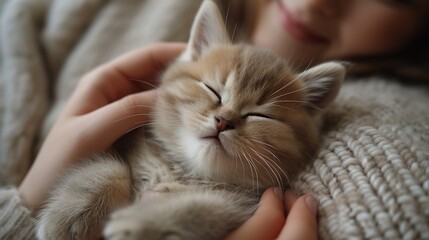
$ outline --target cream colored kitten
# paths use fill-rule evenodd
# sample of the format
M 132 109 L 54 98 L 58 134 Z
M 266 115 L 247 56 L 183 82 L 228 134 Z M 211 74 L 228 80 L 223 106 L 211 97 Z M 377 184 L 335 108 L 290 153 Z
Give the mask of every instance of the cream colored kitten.
M 290 181 L 309 160 L 318 143 L 320 114 L 335 98 L 345 74 L 344 67 L 337 63 L 326 63 L 296 74 L 287 62 L 268 51 L 245 45 L 231 45 L 219 12 L 213 2 L 205 0 L 196 18 L 187 50 L 164 74 L 160 88 L 160 93 L 150 130 L 142 129 L 133 132 L 118 144 L 117 152 L 96 156 L 71 171 L 58 186 L 40 217 L 38 235 L 39 239 L 98 239 L 104 234 L 105 239 L 221 239 L 251 216 L 256 208 L 261 192 L 271 186 L 287 187 Z M 141 194 L 149 195 L 158 192 L 170 194 L 140 201 Z

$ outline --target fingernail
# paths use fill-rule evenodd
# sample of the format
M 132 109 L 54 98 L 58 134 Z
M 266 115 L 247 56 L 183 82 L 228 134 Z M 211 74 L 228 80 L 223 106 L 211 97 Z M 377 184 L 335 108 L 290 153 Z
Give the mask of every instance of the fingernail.
M 273 190 L 276 196 L 281 200 L 283 200 L 283 192 L 279 187 L 275 187 L 274 189 L 273 187 Z
M 311 211 L 314 215 L 317 215 L 317 201 L 313 196 L 309 195 L 305 197 L 305 202 L 307 206 Z

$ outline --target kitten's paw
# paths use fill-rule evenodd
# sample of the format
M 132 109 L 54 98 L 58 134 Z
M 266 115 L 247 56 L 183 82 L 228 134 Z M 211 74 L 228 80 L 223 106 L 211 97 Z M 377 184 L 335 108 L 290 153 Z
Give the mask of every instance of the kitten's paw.
M 39 239 L 55 240 L 60 239 L 68 240 L 95 239 L 99 239 L 102 235 L 102 231 L 105 223 L 108 217 L 113 210 L 127 204 L 132 194 L 128 168 L 119 161 L 114 159 L 110 159 L 106 157 L 101 160 L 88 161 L 88 163 L 72 169 L 64 178 L 54 191 L 49 201 L 46 206 L 40 213 L 37 234 Z
M 110 220 L 103 231 L 105 239 L 110 240 L 126 240 L 141 239 L 154 240 L 158 239 L 163 240 L 186 240 L 178 234 L 173 231 L 167 231 L 163 228 L 158 228 L 153 226 L 150 221 L 144 217 L 150 214 L 146 211 L 142 207 L 138 205 L 134 205 L 123 209 L 116 212 L 112 215 Z M 152 215 L 152 219 L 156 219 L 156 215 Z
M 128 214 L 127 207 L 125 209 L 117 212 L 112 215 L 111 219 L 106 226 L 103 233 L 105 239 L 111 240 L 115 240 L 134 239 L 133 235 L 134 236 L 138 230 L 140 224 L 132 216 L 132 214 Z
M 126 240 L 140 239 L 151 240 L 179 240 L 183 239 L 190 240 L 196 240 L 205 239 L 209 240 L 221 239 L 247 219 L 253 212 L 252 207 L 239 204 L 221 193 L 193 193 L 174 194 L 174 197 L 164 198 L 156 198 L 127 207 L 114 213 L 104 229 L 104 238 L 111 240 Z
M 51 224 L 44 222 L 39 222 L 36 235 L 37 235 L 37 239 L 42 240 L 51 240 L 55 239 L 55 235 L 59 235 L 54 233 L 58 231 L 54 229 L 53 228 Z
M 84 214 L 77 217 L 72 215 L 72 213 L 68 213 L 63 211 L 58 210 L 57 212 L 54 212 L 49 209 L 41 216 L 38 224 L 37 235 L 38 239 L 49 240 L 54 240 L 58 239 L 67 240 L 92 239 L 96 239 L 100 237 L 101 230 L 102 226 L 99 219 L 96 217 L 89 217 L 84 215 Z

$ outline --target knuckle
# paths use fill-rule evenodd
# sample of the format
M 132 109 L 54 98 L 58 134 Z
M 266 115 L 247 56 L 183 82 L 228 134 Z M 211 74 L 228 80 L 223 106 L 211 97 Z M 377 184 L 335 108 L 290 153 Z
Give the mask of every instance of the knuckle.
M 140 99 L 137 95 L 133 94 L 129 95 L 128 95 L 124 97 L 123 98 L 124 103 L 128 106 L 134 106 L 139 104 L 140 103 Z
M 141 99 L 138 95 L 134 94 L 130 95 L 128 95 L 124 97 L 120 100 L 121 108 L 125 111 L 129 113 L 137 113 L 142 111 L 141 106 L 142 106 Z

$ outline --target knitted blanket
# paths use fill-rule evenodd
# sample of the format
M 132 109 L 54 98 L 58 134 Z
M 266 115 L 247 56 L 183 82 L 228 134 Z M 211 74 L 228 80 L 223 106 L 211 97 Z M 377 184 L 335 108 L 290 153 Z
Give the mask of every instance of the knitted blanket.
M 320 149 L 313 163 L 302 172 L 293 186 L 299 192 L 313 194 L 319 201 L 319 232 L 322 239 L 429 239 L 429 88 L 424 86 L 406 85 L 392 79 L 370 78 L 350 80 L 345 83 L 335 104 L 327 114 Z M 198 0 L 179 1 L 175 0 L 15 0 L 8 3 L 1 17 L 0 34 L 1 57 L 0 82 L 0 185 L 18 184 L 30 167 L 38 147 L 81 76 L 91 69 L 127 51 L 158 41 L 186 41 L 193 18 L 200 4 Z

